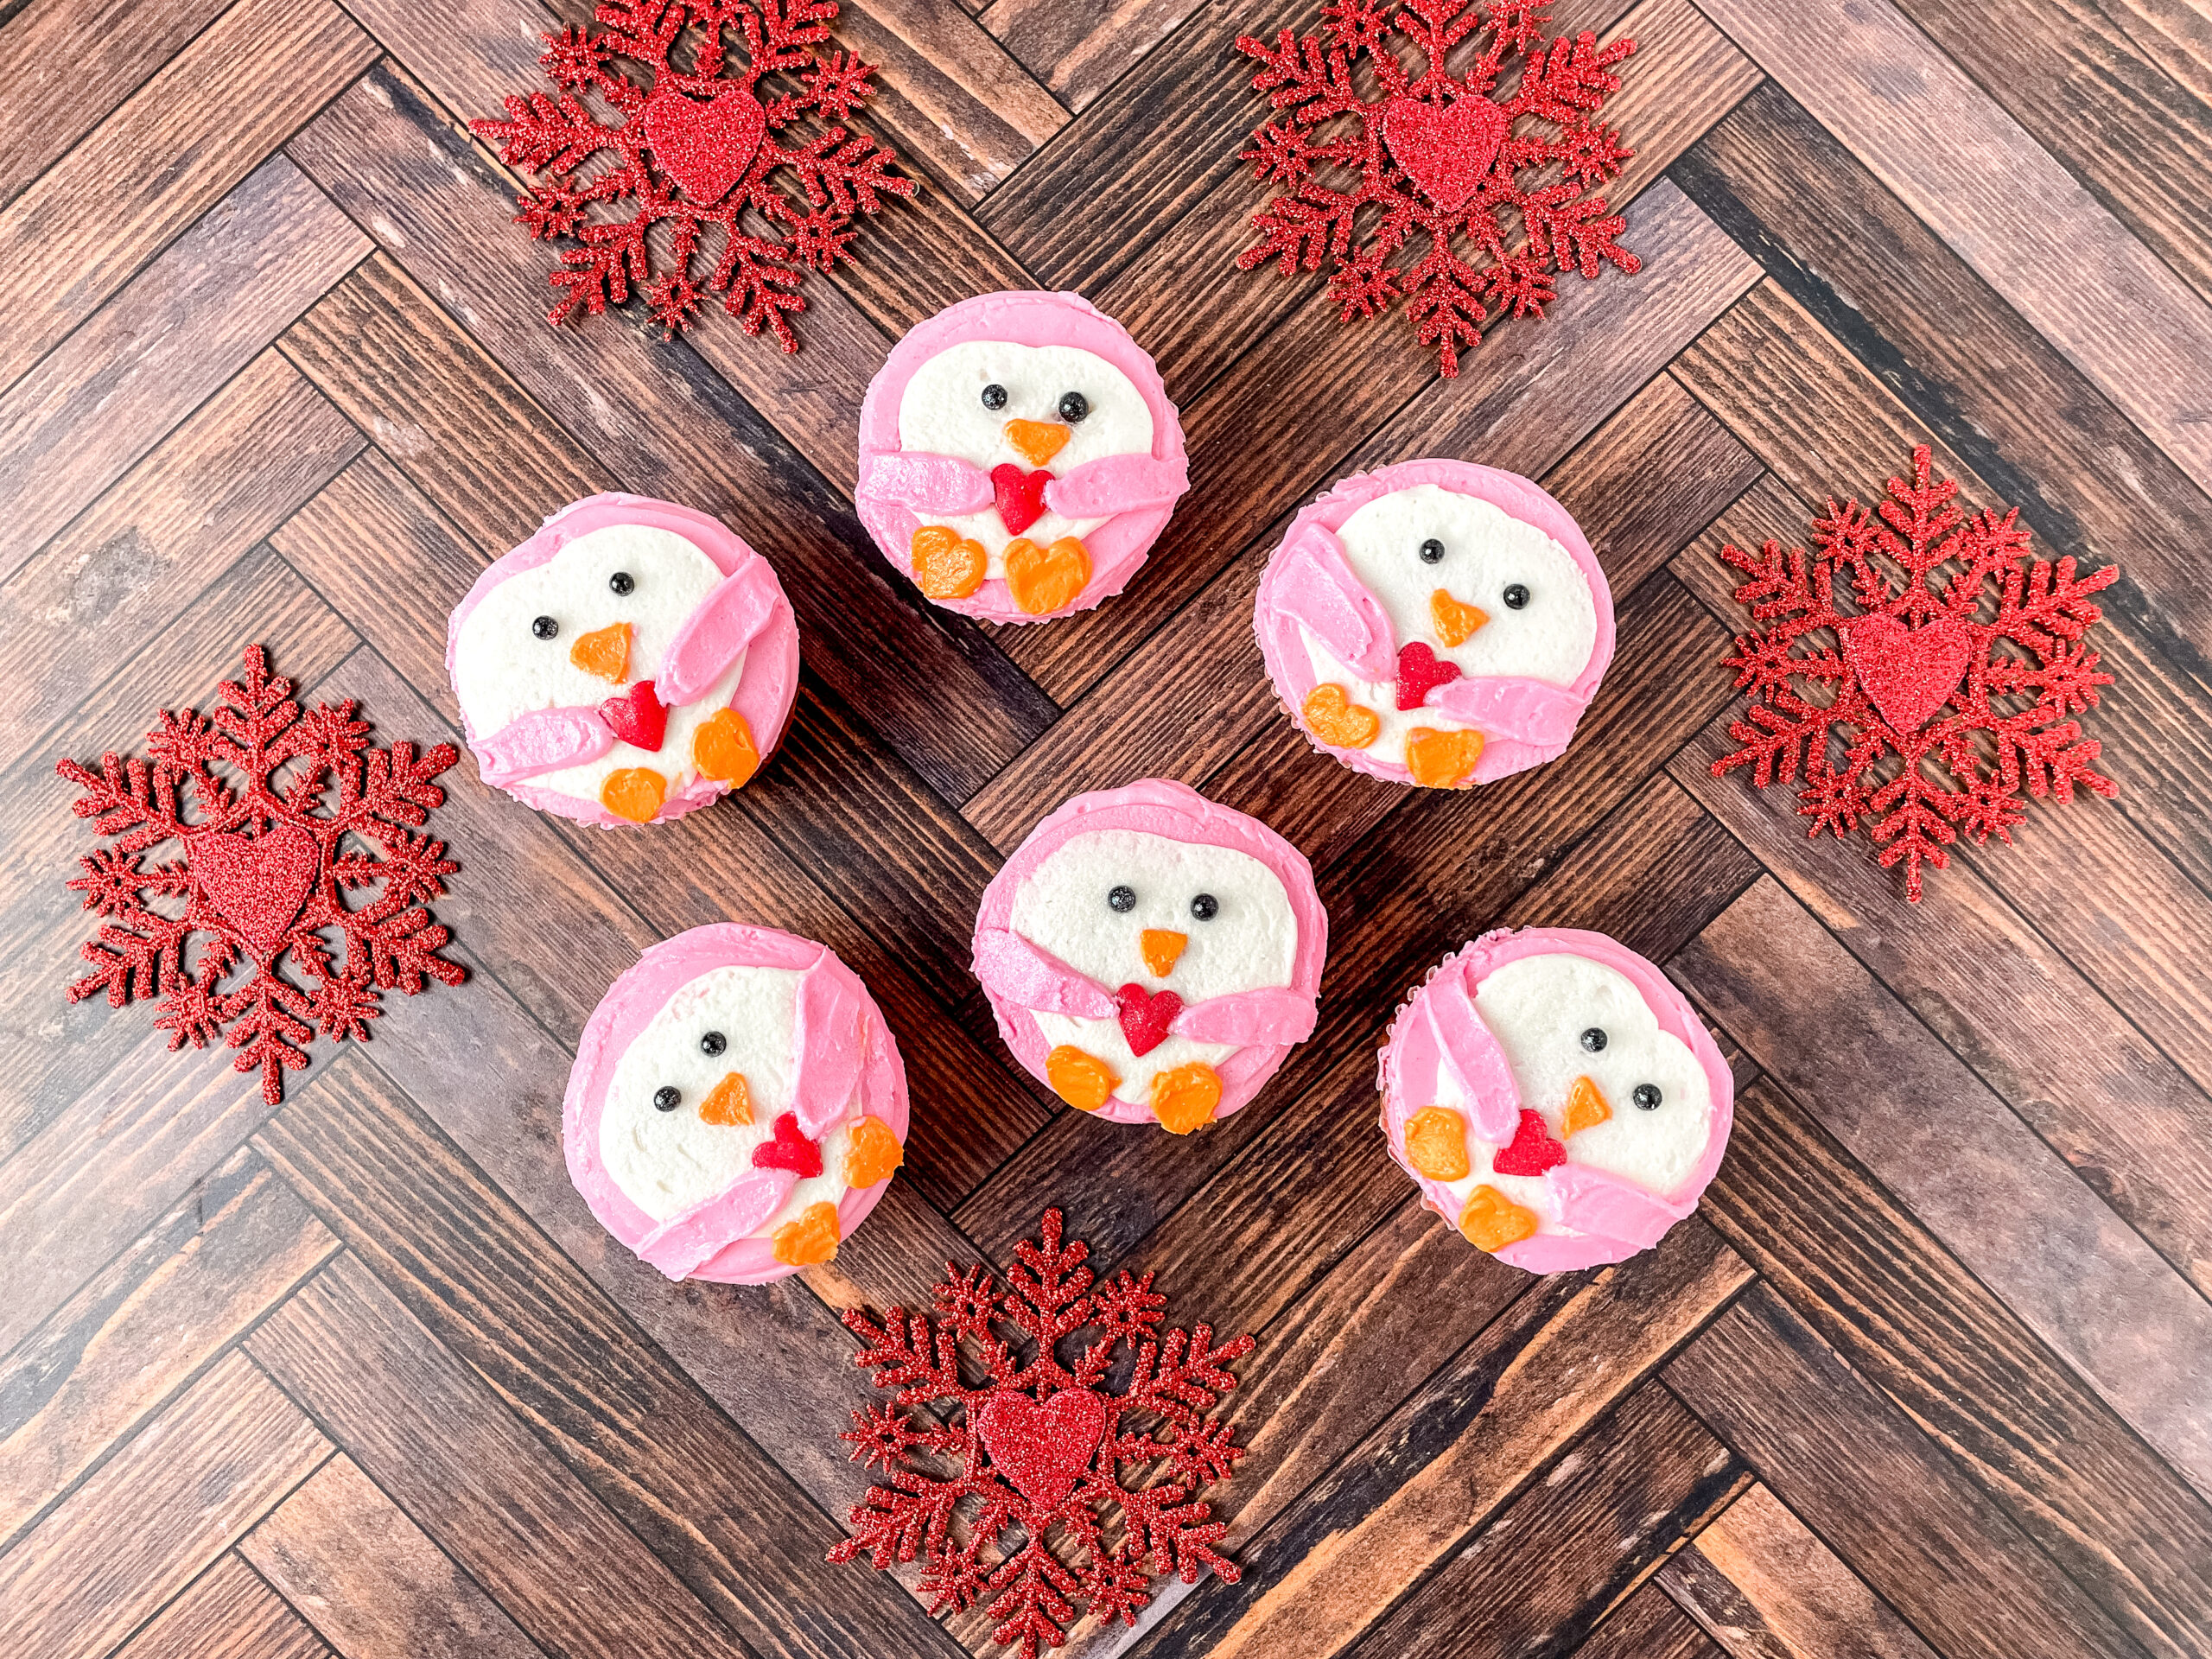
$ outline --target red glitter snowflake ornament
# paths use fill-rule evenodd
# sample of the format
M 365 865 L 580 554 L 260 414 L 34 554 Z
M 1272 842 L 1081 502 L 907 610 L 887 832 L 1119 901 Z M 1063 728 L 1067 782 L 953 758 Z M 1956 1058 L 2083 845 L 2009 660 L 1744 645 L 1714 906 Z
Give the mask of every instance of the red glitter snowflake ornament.
M 1729 545 L 1720 556 L 1747 579 L 1734 591 L 1762 630 L 1738 637 L 1727 664 L 1751 700 L 1729 732 L 1740 747 L 1712 766 L 1715 775 L 1750 764 L 1758 787 L 1804 774 L 1799 813 L 1840 838 L 1866 820 L 1885 868 L 1904 862 L 1907 899 L 1921 899 L 1923 863 L 1942 869 L 1959 833 L 2005 841 L 2026 812 L 2021 791 L 2069 801 L 2075 785 L 2111 798 L 2118 785 L 2092 767 L 2101 749 L 2070 716 L 2097 703 L 2100 687 L 2113 683 L 2082 637 L 2102 613 L 2088 597 L 2117 579 L 2116 566 L 2077 579 L 2074 560 L 2031 561 L 2017 509 L 1966 517 L 1955 504 L 1955 480 L 1932 481 L 1930 447 L 1915 448 L 1913 483 L 1892 477 L 1876 517 L 1851 499 L 1813 524 L 1819 558 L 1769 540 L 1756 555 Z M 1840 609 L 1834 584 L 1847 575 L 1850 607 Z
M 750 336 L 770 328 L 789 353 L 800 348 L 789 317 L 804 310 L 803 275 L 849 260 L 856 213 L 877 213 L 884 195 L 911 196 L 915 182 L 888 172 L 892 153 L 840 124 L 872 91 L 873 67 L 841 51 L 817 54 L 839 8 L 827 0 L 606 0 L 593 14 L 602 32 L 575 26 L 546 36 L 540 65 L 563 93 L 507 97 L 507 118 L 473 120 L 471 130 L 499 146 L 502 160 L 553 177 L 523 194 L 516 219 L 536 238 L 575 238 L 549 280 L 563 294 L 548 315 L 555 325 L 624 302 L 635 283 L 666 339 L 687 328 L 710 291 Z M 648 86 L 609 67 L 620 59 L 645 67 Z M 746 61 L 731 66 L 725 29 L 741 35 Z M 607 162 L 580 181 L 577 172 L 602 156 Z M 721 233 L 702 246 L 709 226 Z
M 84 792 L 73 809 L 116 842 L 80 860 L 83 874 L 68 883 L 105 922 L 79 953 L 94 970 L 67 988 L 73 1003 L 105 991 L 112 1007 L 158 995 L 171 1051 L 225 1036 L 242 1072 L 260 1069 L 264 1101 L 281 1103 L 283 1071 L 305 1068 L 313 1035 L 367 1041 L 385 989 L 416 995 L 427 976 L 458 985 L 466 969 L 436 954 L 450 936 L 420 905 L 444 892 L 443 878 L 455 871 L 442 842 L 415 834 L 445 796 L 431 780 L 458 760 L 454 745 L 440 742 L 420 755 L 405 741 L 372 749 L 351 700 L 302 713 L 289 680 L 269 674 L 262 646 L 246 647 L 243 682 L 223 682 L 213 716 L 163 710 L 146 741 L 150 760 L 105 753 L 98 773 L 66 759 L 57 771 Z M 168 840 L 181 845 L 181 860 L 145 866 L 145 850 Z M 373 887 L 377 896 L 349 908 L 340 894 Z M 187 957 L 194 934 L 205 936 L 194 960 Z
M 1261 181 L 1286 190 L 1252 218 L 1261 239 L 1236 262 L 1248 271 L 1273 259 L 1284 276 L 1334 262 L 1329 292 L 1345 323 L 1387 309 L 1401 297 L 1421 343 L 1435 348 L 1443 376 L 1457 375 L 1460 348 L 1476 346 L 1491 315 L 1538 316 L 1556 296 L 1554 276 L 1573 270 L 1593 280 L 1605 261 L 1632 275 L 1641 262 L 1616 241 L 1625 222 L 1588 189 L 1613 179 L 1633 153 L 1596 114 L 1621 84 L 1613 69 L 1635 50 L 1630 40 L 1599 46 L 1591 32 L 1546 41 L 1549 7 L 1541 0 L 1331 0 L 1321 8 L 1326 29 L 1304 36 L 1285 28 L 1275 44 L 1241 35 L 1237 48 L 1263 66 L 1252 80 L 1277 111 L 1242 154 Z M 1408 270 L 1393 261 L 1420 232 L 1427 248 Z M 1511 91 L 1496 90 L 1507 60 L 1518 60 Z M 1414 75 L 1400 53 L 1402 35 L 1424 66 Z M 1446 66 L 1455 50 L 1467 63 L 1458 77 Z M 1473 257 L 1457 251 L 1464 235 Z
M 884 1470 L 891 1484 L 874 1487 L 849 1515 L 855 1532 L 830 1552 L 833 1562 L 867 1554 L 878 1569 L 927 1556 L 920 1587 L 932 1598 L 931 1613 L 988 1599 L 995 1640 L 1029 1659 L 1063 1643 L 1080 1600 L 1096 1618 L 1134 1625 L 1154 1577 L 1173 1572 L 1193 1584 L 1203 1568 L 1233 1584 L 1240 1571 L 1213 1548 L 1227 1529 L 1195 1495 L 1207 1484 L 1225 1479 L 1243 1453 L 1230 1425 L 1207 1414 L 1236 1383 L 1226 1366 L 1251 1351 L 1249 1335 L 1215 1346 L 1210 1325 L 1158 1331 L 1166 1300 L 1126 1270 L 1095 1289 L 1085 1243 L 1062 1243 L 1062 1213 L 1045 1211 L 1039 1241 L 1020 1243 L 1003 1290 L 986 1268 L 949 1266 L 933 1297 L 937 1320 L 893 1307 L 879 1325 L 863 1309 L 848 1310 L 842 1320 L 866 1345 L 855 1359 L 902 1404 L 934 1408 L 937 1417 L 909 1416 L 886 1404 L 854 1413 L 854 1459 Z M 1001 1541 L 1009 1528 L 1022 1536 L 1018 1548 Z M 1066 1364 L 1062 1343 L 1082 1344 Z

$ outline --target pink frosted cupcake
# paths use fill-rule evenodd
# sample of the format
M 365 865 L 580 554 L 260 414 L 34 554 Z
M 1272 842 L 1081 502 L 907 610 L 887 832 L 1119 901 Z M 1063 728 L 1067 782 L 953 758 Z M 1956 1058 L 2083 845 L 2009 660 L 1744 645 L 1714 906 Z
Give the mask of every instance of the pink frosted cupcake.
M 698 927 L 653 946 L 610 988 L 586 1025 L 565 1097 L 563 1131 L 570 1177 L 594 1214 L 616 1238 L 670 1278 L 762 1284 L 827 1259 L 872 1210 L 901 1159 L 909 1109 L 904 1071 L 893 1037 L 864 985 L 825 947 L 770 928 L 721 924 Z
M 1425 1203 L 1478 1247 L 1530 1272 L 1563 1271 L 1619 1261 L 1652 1246 L 1693 1209 L 1719 1165 L 1732 1123 L 1732 1078 L 1715 1044 L 1688 1003 L 1656 965 L 1601 933 L 1535 928 L 1490 933 L 1446 959 L 1399 1011 L 1381 1054 L 1382 1124 L 1393 1154 L 1421 1185 Z
M 690 509 L 640 497 L 604 493 L 571 505 L 484 571 L 449 620 L 448 670 L 484 781 L 537 808 L 598 827 L 669 821 L 745 783 L 776 745 L 794 702 L 799 663 L 798 634 L 791 607 L 771 565 L 716 518 Z
M 1153 780 L 1073 798 L 1039 824 L 986 889 L 976 926 L 974 965 L 1004 1038 L 1023 1065 L 1071 1104 L 1118 1122 L 1153 1122 L 1185 1135 L 1248 1103 L 1277 1069 L 1291 1046 L 1311 1034 L 1326 945 L 1327 922 L 1304 855 L 1254 817 L 1214 804 L 1179 783 Z
M 1187 483 L 1183 433 L 1152 359 L 1120 325 L 1072 293 L 1004 292 L 960 302 L 907 333 L 871 383 L 861 410 L 857 512 L 883 555 L 938 604 L 988 621 L 1025 623 L 1088 609 L 1123 589 L 1162 531 Z
M 1255 630 L 1274 690 L 1314 746 L 1355 769 L 1391 781 L 1451 789 L 1491 782 L 1559 756 L 1612 658 L 1614 624 L 1610 588 L 1577 524 L 1554 499 L 1527 478 L 1464 461 L 1422 459 L 1344 479 L 1297 516 L 1265 570 L 1255 602 Z

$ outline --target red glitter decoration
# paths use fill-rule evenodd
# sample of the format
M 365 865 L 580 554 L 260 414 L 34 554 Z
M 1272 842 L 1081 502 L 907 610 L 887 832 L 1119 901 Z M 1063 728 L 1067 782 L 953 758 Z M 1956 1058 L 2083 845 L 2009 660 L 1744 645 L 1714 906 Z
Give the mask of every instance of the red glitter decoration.
M 748 335 L 771 329 L 789 353 L 800 348 L 789 317 L 804 309 L 803 276 L 849 261 L 857 213 L 877 213 L 884 195 L 911 196 L 915 182 L 888 172 L 892 152 L 839 124 L 873 90 L 874 67 L 841 51 L 817 54 L 839 8 L 827 0 L 606 0 L 593 13 L 601 32 L 577 25 L 546 36 L 540 63 L 561 92 L 506 98 L 506 119 L 472 120 L 471 130 L 499 146 L 503 161 L 552 176 L 521 196 L 516 219 L 536 239 L 575 238 L 549 280 L 562 296 L 548 315 L 555 325 L 624 302 L 636 283 L 667 339 L 689 327 L 710 291 Z M 762 98 L 762 82 L 772 75 L 795 79 L 798 91 Z M 734 26 L 744 41 L 743 66 L 729 62 L 726 30 Z M 649 86 L 610 67 L 620 59 L 645 67 Z M 718 254 L 701 247 L 706 227 L 719 228 Z M 601 155 L 611 159 L 584 178 L 578 172 Z M 673 60 L 687 49 L 688 72 Z
M 772 1140 L 755 1145 L 752 1157 L 753 1166 L 788 1170 L 806 1179 L 821 1175 L 824 1166 L 820 1145 L 802 1134 L 795 1113 L 785 1112 L 774 1118 Z
M 1563 1144 L 1551 1136 L 1548 1125 L 1540 1113 L 1522 1109 L 1513 1140 L 1494 1155 L 1492 1172 L 1505 1176 L 1539 1176 L 1566 1161 L 1567 1154 Z
M 1625 221 L 1589 189 L 1615 178 L 1633 153 L 1597 114 L 1621 83 L 1613 69 L 1635 50 L 1626 39 L 1600 47 L 1591 32 L 1546 40 L 1548 0 L 1330 0 L 1320 9 L 1325 28 L 1306 35 L 1285 28 L 1275 43 L 1240 35 L 1237 48 L 1262 65 L 1252 80 L 1276 112 L 1241 154 L 1260 181 L 1284 189 L 1251 219 L 1261 238 L 1236 261 L 1248 271 L 1273 260 L 1284 276 L 1334 264 L 1328 289 L 1344 322 L 1370 317 L 1400 300 L 1421 343 L 1435 348 L 1443 376 L 1457 375 L 1460 349 L 1475 346 L 1491 317 L 1538 315 L 1556 298 L 1555 276 L 1571 270 L 1594 280 L 1605 262 L 1633 275 L 1641 261 L 1617 242 Z M 1427 248 L 1409 269 L 1393 262 L 1420 232 Z M 1414 74 L 1401 54 L 1401 35 L 1423 66 Z M 1464 75 L 1451 74 L 1446 60 L 1456 50 L 1467 62 Z M 1510 60 L 1518 70 L 1510 92 L 1497 86 Z M 1464 258 L 1456 244 L 1463 235 L 1473 253 Z
M 1420 708 L 1430 690 L 1460 678 L 1461 670 L 1456 664 L 1438 660 L 1429 645 L 1415 640 L 1402 647 L 1397 664 L 1396 706 L 1401 711 Z
M 1148 993 L 1142 986 L 1133 982 L 1122 985 L 1116 993 L 1118 1020 L 1132 1053 L 1140 1057 L 1159 1046 L 1168 1036 L 1171 1026 L 1184 1007 L 1181 997 L 1171 989 Z
M 367 1041 L 385 990 L 418 994 L 427 976 L 456 986 L 467 970 L 435 953 L 451 937 L 423 907 L 455 869 L 442 842 L 416 834 L 445 794 L 432 780 L 458 760 L 454 745 L 371 747 L 353 700 L 302 711 L 290 681 L 270 674 L 262 646 L 246 647 L 243 682 L 223 682 L 213 715 L 163 710 L 146 739 L 149 760 L 105 753 L 98 773 L 66 759 L 57 771 L 84 792 L 73 809 L 115 844 L 79 859 L 83 874 L 68 883 L 105 922 L 79 954 L 95 970 L 67 987 L 73 1003 L 105 991 L 112 1007 L 158 995 L 171 1051 L 224 1036 L 241 1072 L 260 1069 L 264 1101 L 281 1103 L 283 1071 L 304 1069 L 316 1027 L 329 1039 Z M 143 865 L 145 850 L 168 840 L 182 845 L 181 861 Z M 378 896 L 350 909 L 340 894 L 373 887 Z M 205 936 L 194 959 L 188 960 L 193 935 Z
M 1054 476 L 1049 470 L 1040 469 L 1027 472 L 1011 463 L 1001 463 L 993 467 L 989 475 L 994 485 L 997 513 L 1009 535 L 1020 535 L 1045 513 L 1044 491 Z
M 919 1586 L 936 1612 L 988 1600 L 995 1640 L 1029 1659 L 1063 1643 L 1079 1603 L 1102 1622 L 1134 1625 L 1155 1577 L 1172 1573 L 1193 1584 L 1203 1568 L 1233 1584 L 1240 1570 L 1214 1548 L 1227 1529 L 1196 1494 L 1228 1477 L 1243 1452 L 1230 1424 L 1207 1414 L 1236 1383 L 1227 1366 L 1252 1351 L 1249 1335 L 1216 1346 L 1209 1324 L 1160 1331 L 1166 1299 L 1126 1270 L 1094 1288 L 1085 1243 L 1062 1243 L 1062 1214 L 1046 1211 L 1038 1240 L 1018 1243 L 1004 1290 L 987 1268 L 950 1264 L 932 1299 L 936 1319 L 893 1307 L 879 1325 L 863 1308 L 846 1311 L 842 1321 L 865 1345 L 855 1357 L 900 1405 L 932 1407 L 935 1415 L 907 1414 L 887 1404 L 857 1410 L 843 1439 L 888 1478 L 849 1512 L 855 1533 L 829 1553 L 833 1563 L 867 1555 L 878 1569 L 926 1557 Z M 1109 1543 L 1104 1521 L 1117 1510 L 1118 1539 Z M 1004 1541 L 1009 1527 L 1021 1535 L 1018 1548 Z M 1069 1365 L 1061 1348 L 1078 1342 Z
M 2118 578 L 2116 566 L 2077 579 L 2075 559 L 2030 560 L 2017 509 L 1967 516 L 1954 504 L 1955 480 L 1932 480 L 1930 447 L 1916 447 L 1912 483 L 1892 476 L 1877 514 L 1832 499 L 1812 527 L 1820 557 L 1767 540 L 1757 555 L 1728 545 L 1720 556 L 1747 579 L 1734 591 L 1760 630 L 1738 637 L 1727 662 L 1751 701 L 1729 732 L 1740 747 L 1712 766 L 1714 775 L 1751 764 L 1758 786 L 1803 776 L 1799 813 L 1840 838 L 1866 819 L 1885 868 L 1904 862 L 1906 898 L 1921 899 L 1923 863 L 1942 869 L 1961 830 L 1982 844 L 1993 835 L 2005 842 L 2026 810 L 2021 791 L 2070 801 L 2075 785 L 2111 798 L 2118 785 L 2092 767 L 2101 749 L 2070 716 L 2093 706 L 2112 679 L 2082 636 L 2102 614 L 2088 597 Z M 1849 609 L 1839 608 L 1834 581 L 1848 575 Z

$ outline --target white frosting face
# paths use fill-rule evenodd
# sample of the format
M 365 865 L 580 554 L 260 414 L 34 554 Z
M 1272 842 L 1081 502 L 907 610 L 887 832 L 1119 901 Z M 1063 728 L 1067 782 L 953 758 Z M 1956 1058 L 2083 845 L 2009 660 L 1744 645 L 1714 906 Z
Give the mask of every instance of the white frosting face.
M 751 1169 L 753 1147 L 772 1138 L 776 1116 L 792 1109 L 797 1001 L 801 970 L 728 965 L 709 972 L 679 988 L 626 1049 L 613 1069 L 600 1124 L 600 1156 L 619 1191 L 658 1224 L 723 1191 Z M 783 1207 L 753 1235 L 764 1237 L 816 1202 L 839 1203 L 847 1189 L 842 1178 L 848 1130 L 842 1125 L 823 1139 L 823 1173 L 798 1181 Z M 754 1119 L 750 1125 L 708 1124 L 700 1118 L 700 1104 L 731 1071 L 746 1077 Z M 676 1109 L 664 1113 L 653 1103 L 664 1086 L 674 1086 L 682 1096 Z M 722 1033 L 726 1045 L 719 1055 L 706 1054 L 701 1040 L 710 1031 Z M 858 1088 L 846 1111 L 846 1125 L 856 1120 L 861 1110 Z
M 1612 1114 L 1607 1121 L 1580 1130 L 1564 1141 L 1568 1162 L 1603 1170 L 1658 1195 L 1675 1192 L 1694 1171 L 1711 1137 L 1711 1086 L 1695 1053 L 1681 1039 L 1661 1030 L 1656 1015 L 1627 976 L 1585 957 L 1560 953 L 1522 957 L 1494 970 L 1478 987 L 1475 1009 L 1505 1054 L 1525 1108 L 1541 1113 L 1554 1138 L 1559 1135 L 1568 1094 L 1577 1078 L 1586 1076 L 1597 1085 Z M 1476 1185 L 1488 1183 L 1554 1224 L 1548 1188 L 1541 1178 L 1497 1176 L 1488 1167 L 1495 1151 L 1470 1138 L 1471 1174 L 1450 1187 L 1462 1203 Z M 1440 1104 L 1465 1110 L 1447 1068 L 1440 1072 Z M 1656 1109 L 1640 1109 L 1634 1095 L 1644 1084 L 1660 1091 Z M 1603 1031 L 1605 1046 L 1594 1052 L 1583 1045 L 1584 1032 Z
M 1115 829 L 1076 835 L 1050 854 L 1016 892 L 1010 924 L 1016 933 L 1111 991 L 1133 982 L 1149 990 L 1173 989 L 1186 1005 L 1237 992 L 1292 984 L 1299 928 L 1287 892 L 1278 876 L 1259 860 L 1233 849 Z M 1106 1062 L 1120 1080 L 1114 1093 L 1130 1102 L 1148 1103 L 1153 1074 L 1194 1061 L 1217 1065 L 1236 1049 L 1172 1035 L 1140 1058 L 1131 1052 L 1117 1020 L 1085 1020 L 1040 1013 L 1035 1016 L 1049 1044 L 1075 1046 Z M 1154 976 L 1142 954 L 1141 936 L 1147 929 L 1181 933 L 1188 940 L 1168 975 Z M 1132 908 L 1116 912 L 1109 895 L 1124 886 L 1135 896 Z M 1210 920 L 1193 914 L 1192 901 L 1203 893 L 1216 901 Z
M 474 732 L 488 738 L 524 714 L 559 707 L 593 707 L 652 677 L 678 629 L 722 580 L 722 572 L 696 543 L 664 528 L 615 524 L 577 537 L 543 564 L 509 579 L 486 594 L 461 626 L 453 663 L 456 694 Z M 671 793 L 692 776 L 691 737 L 698 724 L 728 702 L 744 668 L 742 654 L 705 695 L 694 702 L 671 709 L 663 747 L 652 753 L 619 741 L 597 760 L 529 779 L 530 786 L 596 800 L 607 775 L 621 767 L 650 766 L 668 779 Z M 574 664 L 569 655 L 577 638 L 620 621 L 632 626 L 626 677 L 620 687 Z M 541 615 L 552 617 L 559 630 L 550 640 L 535 638 L 531 625 Z M 628 573 L 634 583 L 627 594 L 616 594 L 610 583 L 616 572 Z
M 948 455 L 967 461 L 987 473 L 1001 463 L 1033 472 L 1037 464 L 1014 448 L 1005 434 L 1007 422 L 1020 419 L 1066 426 L 1067 442 L 1044 466 L 1058 477 L 1090 461 L 1120 454 L 1150 454 L 1154 435 L 1152 412 L 1126 373 L 1092 353 L 1066 346 L 1032 346 L 979 339 L 950 346 L 925 363 L 907 383 L 899 405 L 899 434 L 901 450 Z M 995 510 L 922 521 L 947 525 L 985 547 L 988 577 L 1004 576 L 1003 550 L 1010 537 Z M 1084 537 L 1104 520 L 1065 520 L 1049 510 L 1020 533 L 1044 547 L 1062 536 Z M 1081 423 L 1063 423 L 1058 405 L 1067 392 L 1081 393 L 1090 410 Z M 994 384 L 1004 389 L 1007 398 L 1001 409 L 987 409 L 981 397 L 984 388 Z

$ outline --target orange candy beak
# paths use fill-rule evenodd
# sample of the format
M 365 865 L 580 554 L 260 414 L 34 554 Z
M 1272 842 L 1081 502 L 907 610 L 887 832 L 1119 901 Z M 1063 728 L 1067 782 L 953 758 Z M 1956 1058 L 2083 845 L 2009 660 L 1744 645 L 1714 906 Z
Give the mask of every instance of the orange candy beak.
M 1187 944 L 1187 936 L 1180 932 L 1165 930 L 1146 929 L 1141 935 L 1141 950 L 1147 967 L 1154 976 L 1165 978 L 1170 975 Z
M 1431 601 L 1432 620 L 1439 639 L 1446 648 L 1460 645 L 1489 620 L 1487 613 L 1478 607 L 1460 602 L 1444 588 L 1433 591 Z
M 632 636 L 631 624 L 623 621 L 581 635 L 574 643 L 569 654 L 573 665 L 618 685 L 626 677 Z
M 1034 467 L 1046 467 L 1071 437 L 1071 428 L 1061 423 L 1013 419 L 1005 423 L 1002 429 L 1007 443 Z
M 1581 1130 L 1611 1120 L 1612 1113 L 1601 1091 L 1590 1077 L 1585 1076 L 1577 1077 L 1570 1090 L 1560 1127 L 1560 1140 L 1565 1141 Z
M 701 1120 L 711 1125 L 733 1127 L 753 1124 L 753 1117 L 748 1084 L 740 1072 L 732 1071 L 726 1074 L 704 1099 L 700 1107 Z

